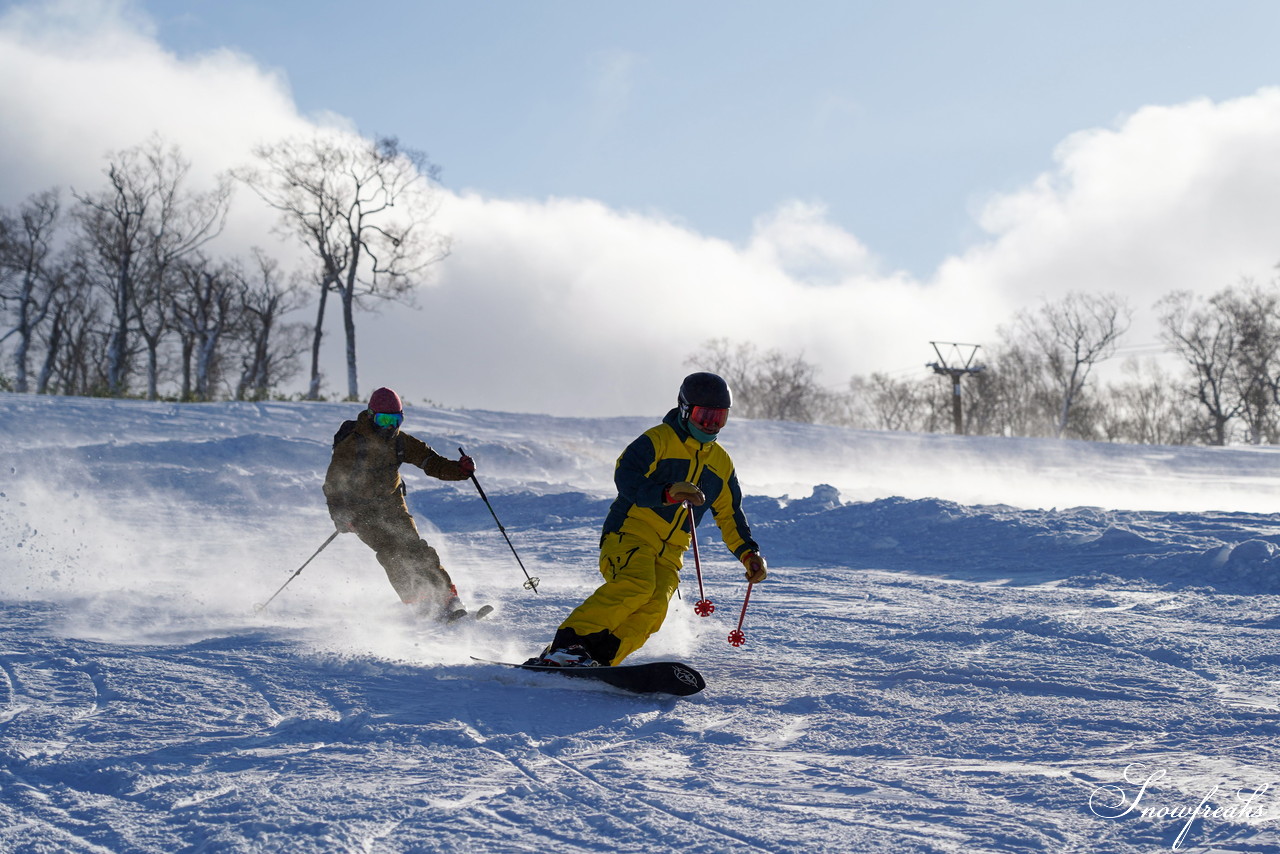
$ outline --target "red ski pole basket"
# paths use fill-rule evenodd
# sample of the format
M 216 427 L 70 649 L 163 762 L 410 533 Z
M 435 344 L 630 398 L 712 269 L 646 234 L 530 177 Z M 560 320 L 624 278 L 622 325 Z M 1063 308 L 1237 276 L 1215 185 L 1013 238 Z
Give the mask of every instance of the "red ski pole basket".
M 737 628 L 730 633 L 728 637 L 728 642 L 735 647 L 740 647 L 746 643 L 746 637 L 742 629 L 746 611 L 755 582 L 749 582 L 740 614 Z

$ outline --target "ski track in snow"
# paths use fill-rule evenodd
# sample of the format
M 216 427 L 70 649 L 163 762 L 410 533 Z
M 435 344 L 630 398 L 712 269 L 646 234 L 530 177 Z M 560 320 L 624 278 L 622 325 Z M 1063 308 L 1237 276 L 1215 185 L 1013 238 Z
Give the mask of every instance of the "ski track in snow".
M 753 591 L 741 650 L 726 644 L 746 591 L 738 566 L 703 528 L 704 575 L 718 611 L 705 621 L 690 613 L 697 588 L 690 571 L 665 627 L 636 657 L 687 659 L 707 676 L 708 690 L 688 699 L 643 696 L 470 661 L 469 655 L 509 660 L 531 654 L 596 582 L 595 549 L 614 456 L 650 419 L 573 419 L 435 410 L 411 412 L 406 428 L 445 453 L 464 445 L 527 567 L 544 582 L 533 595 L 485 507 L 468 488 L 409 475 L 411 507 L 472 601 L 497 605 L 491 620 L 441 629 L 416 625 L 395 604 L 371 554 L 341 537 L 257 617 L 253 607 L 274 592 L 329 532 L 318 489 L 331 436 L 350 404 L 150 404 L 0 395 L 0 483 L 0 850 L 18 852 L 1025 852 L 1267 852 L 1280 849 L 1280 623 L 1279 526 L 1265 507 L 1280 498 L 1280 460 L 1268 449 L 1161 449 L 883 434 L 764 423 L 735 423 L 725 436 L 749 495 L 748 513 L 771 561 L 771 579 Z M 1017 502 L 1065 481 L 1067 456 L 1078 494 L 1091 482 L 1116 503 Z M 1179 817 L 1200 803 L 1227 808 L 1258 791 L 1247 816 Z M 861 495 L 896 466 L 908 490 Z

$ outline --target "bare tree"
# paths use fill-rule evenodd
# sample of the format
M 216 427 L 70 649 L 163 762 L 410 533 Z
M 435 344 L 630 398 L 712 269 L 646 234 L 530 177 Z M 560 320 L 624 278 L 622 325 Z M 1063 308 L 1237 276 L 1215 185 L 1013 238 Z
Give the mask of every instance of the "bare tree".
M 1017 314 L 1016 325 L 1034 352 L 1040 355 L 1057 398 L 1056 436 L 1061 437 L 1067 430 L 1073 407 L 1077 406 L 1092 369 L 1098 363 L 1114 355 L 1116 342 L 1128 329 L 1131 312 L 1124 300 L 1113 294 L 1100 295 L 1074 292 L 1056 302 L 1046 302 L 1035 312 L 1025 310 Z
M 826 393 L 816 381 L 816 366 L 803 359 L 802 354 L 788 355 L 776 349 L 765 352 L 760 358 L 754 384 L 750 390 L 753 405 L 759 412 L 752 417 L 812 423 L 819 419 L 825 406 Z
M 288 379 L 298 370 L 298 358 L 305 350 L 306 329 L 302 324 L 286 324 L 282 318 L 299 305 L 299 290 L 296 284 L 283 282 L 277 262 L 255 248 L 256 275 L 249 279 L 242 294 L 240 336 L 242 344 L 242 369 L 235 393 L 236 399 L 264 400 L 273 386 Z
M 106 171 L 111 188 L 93 195 L 72 194 L 82 204 L 75 212 L 86 247 L 86 255 L 96 267 L 100 284 L 110 303 L 111 328 L 107 358 L 107 392 L 114 396 L 124 395 L 132 354 L 130 328 L 133 310 L 133 291 L 141 274 L 146 238 L 145 218 L 153 201 L 154 189 L 137 180 L 140 173 L 138 149 L 133 149 L 119 154 Z
M 1274 442 L 1277 434 L 1276 406 L 1280 368 L 1280 299 L 1275 282 L 1266 288 L 1246 279 L 1236 286 L 1228 288 L 1213 297 L 1211 301 L 1216 308 L 1230 318 L 1237 339 L 1233 368 L 1229 376 L 1235 394 L 1241 401 L 1239 416 L 1245 427 L 1248 441 L 1253 444 Z
M 434 186 L 439 171 L 421 153 L 402 149 L 394 137 L 352 140 L 319 134 L 307 139 L 281 142 L 256 149 L 262 168 L 237 173 L 268 205 L 280 212 L 282 226 L 314 255 L 318 264 L 319 303 L 313 335 L 309 398 L 319 398 L 320 375 L 319 360 L 328 293 L 337 292 L 342 305 L 346 350 L 348 399 L 359 398 L 355 312 L 371 299 L 405 300 L 429 266 L 448 256 L 449 240 L 430 228 L 439 203 Z
M 59 190 L 51 189 L 33 195 L 13 214 L 0 210 L 0 303 L 13 313 L 13 326 L 0 337 L 0 343 L 15 335 L 17 339 L 14 354 L 14 389 L 26 393 L 29 389 L 29 364 L 31 348 L 40 327 L 49 318 L 62 276 L 53 268 L 54 240 L 60 217 Z
M 100 395 L 106 393 L 108 382 L 106 370 L 110 340 L 109 325 L 106 321 L 104 304 L 98 298 L 83 256 L 82 248 L 73 247 L 69 254 L 69 262 L 60 268 L 60 283 L 50 311 L 50 320 L 41 330 L 44 358 L 36 388 L 37 393 Z
M 60 283 L 49 306 L 48 315 L 48 323 L 40 328 L 40 340 L 43 347 L 43 357 L 37 376 L 35 390 L 37 394 L 45 394 L 49 393 L 55 367 L 66 330 L 66 317 L 74 300 L 67 297 L 67 289 L 60 284 L 67 279 L 65 272 L 59 272 Z
M 1154 360 L 1142 361 L 1130 359 L 1122 367 L 1120 380 L 1108 384 L 1101 397 L 1103 406 L 1102 429 L 1107 440 L 1143 444 L 1183 444 L 1194 440 L 1198 432 L 1194 419 L 1187 417 L 1184 393 L 1176 382 Z
M 182 398 L 187 400 L 208 401 L 213 399 L 222 366 L 224 341 L 232 335 L 239 321 L 239 311 L 246 285 L 241 271 L 233 264 L 214 264 L 201 255 L 177 263 L 175 270 L 180 286 L 173 296 L 172 312 L 182 340 L 183 358 Z
M 1058 410 L 1049 381 L 1044 357 L 1033 349 L 1030 343 L 1018 337 L 1016 331 L 1001 327 L 999 343 L 989 353 L 984 371 L 969 378 L 966 413 L 966 432 L 973 435 L 1042 436 L 1054 435 Z
M 141 333 L 148 356 L 148 398 L 157 396 L 159 343 L 167 330 L 171 265 L 204 245 L 222 230 L 231 186 L 222 178 L 215 189 L 205 194 L 188 193 L 184 187 L 190 166 L 175 146 L 167 147 L 155 136 L 148 143 L 113 154 L 106 172 L 110 187 L 95 194 L 73 194 L 81 204 L 75 213 L 102 289 L 111 303 L 111 334 L 107 368 L 109 393 L 116 397 L 125 393 L 133 356 L 139 351 L 132 338 Z
M 853 377 L 850 382 L 850 392 L 867 423 L 858 425 L 880 430 L 923 431 L 934 429 L 936 404 L 935 383 L 918 380 L 906 380 L 896 379 L 885 373 L 874 372 L 866 377 Z
M 161 344 L 172 328 L 175 309 L 185 300 L 175 299 L 175 294 L 185 294 L 196 313 L 209 308 L 201 302 L 206 292 L 192 286 L 192 272 L 197 269 L 209 269 L 209 262 L 200 253 L 200 249 L 221 232 L 228 212 L 230 193 L 230 177 L 220 178 L 215 189 L 202 195 L 183 190 L 191 166 L 174 147 L 164 151 L 156 139 L 146 151 L 150 179 L 155 182 L 157 203 L 153 208 L 154 218 L 148 223 L 145 274 L 133 292 L 134 310 L 139 332 L 145 343 L 147 354 L 147 398 L 157 399 Z M 209 400 L 208 372 L 211 362 L 200 363 L 204 371 L 196 374 L 205 386 L 197 388 L 198 399 Z M 201 338 L 201 344 L 211 350 L 199 354 L 206 359 L 216 353 L 218 334 L 216 330 L 211 338 Z
M 1231 374 L 1235 363 L 1238 340 L 1232 318 L 1187 290 L 1172 293 L 1157 303 L 1164 340 L 1181 356 L 1191 370 L 1193 378 L 1192 396 L 1201 404 L 1208 418 L 1209 442 L 1215 445 L 1226 445 L 1229 422 L 1238 415 L 1243 404 L 1232 392 Z
M 1192 373 L 1192 397 L 1198 401 L 1206 417 L 1208 440 L 1213 445 L 1225 445 L 1230 437 L 1230 423 L 1237 418 L 1243 421 L 1248 442 L 1274 441 L 1277 436 L 1276 403 L 1280 388 L 1280 295 L 1275 284 L 1263 288 L 1246 279 L 1206 299 L 1185 291 L 1172 293 L 1158 303 L 1163 338 L 1185 362 Z
M 734 394 L 736 411 L 740 417 L 806 422 L 815 422 L 831 416 L 840 405 L 835 396 L 816 382 L 816 367 L 798 355 L 788 355 L 775 348 L 762 353 L 750 342 L 731 347 L 727 339 L 711 339 L 702 350 L 686 359 L 685 365 L 719 374 L 728 382 Z

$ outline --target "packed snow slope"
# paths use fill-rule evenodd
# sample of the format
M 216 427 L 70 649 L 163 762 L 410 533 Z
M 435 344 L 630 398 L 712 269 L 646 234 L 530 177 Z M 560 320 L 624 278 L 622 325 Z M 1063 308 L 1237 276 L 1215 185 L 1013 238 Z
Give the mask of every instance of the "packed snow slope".
M 700 668 L 710 687 L 690 699 L 642 695 L 474 662 L 471 657 L 521 661 L 545 643 L 562 617 L 597 585 L 596 546 L 617 453 L 663 414 L 596 420 L 412 407 L 404 428 L 451 457 L 463 446 L 522 560 L 542 585 L 533 593 L 472 483 L 442 483 L 407 470 L 412 510 L 472 604 L 495 604 L 491 620 L 444 628 L 413 623 L 370 554 L 354 537 L 339 537 L 260 614 L 261 605 L 332 532 L 319 490 L 334 430 L 359 407 L 349 404 L 168 404 L 0 395 L 0 852 L 707 852 L 1272 852 L 1280 850 L 1280 523 L 1280 453 L 1274 448 L 1168 448 L 867 432 L 791 424 L 731 421 L 722 438 L 737 463 L 751 523 L 771 563 L 770 580 L 752 590 L 741 649 L 725 641 L 740 616 L 746 583 L 709 523 L 700 531 L 707 592 L 719 607 L 707 620 L 691 613 L 698 590 L 690 569 L 664 628 L 634 659 L 680 658 Z

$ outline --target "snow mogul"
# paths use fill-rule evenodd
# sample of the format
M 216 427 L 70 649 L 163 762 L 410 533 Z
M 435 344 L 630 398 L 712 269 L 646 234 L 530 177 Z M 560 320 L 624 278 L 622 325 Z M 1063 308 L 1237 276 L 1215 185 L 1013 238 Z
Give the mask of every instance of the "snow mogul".
M 545 650 L 525 664 L 572 667 L 616 665 L 639 648 L 660 628 L 667 614 L 669 601 L 678 585 L 683 556 L 691 543 L 687 516 L 692 511 L 696 524 L 710 508 L 727 548 L 744 564 L 748 582 L 762 582 L 767 576 L 766 562 L 751 535 L 742 507 L 742 496 L 730 456 L 717 440 L 731 407 L 731 393 L 726 381 L 714 373 L 700 372 L 687 376 L 678 390 L 677 407 L 668 412 L 662 423 L 646 431 L 626 448 L 617 461 L 614 478 L 618 493 L 603 524 L 599 566 L 605 582 L 566 618 Z
M 452 580 L 441 564 L 437 551 L 421 537 L 405 502 L 406 487 L 398 469 L 405 463 L 420 468 L 428 475 L 448 482 L 467 479 L 476 471 L 474 461 L 465 454 L 455 461 L 438 454 L 423 441 L 400 430 L 404 418 L 402 402 L 396 391 L 383 387 L 373 392 L 366 408 L 353 420 L 345 421 L 334 436 L 332 455 L 323 487 L 331 517 L 338 532 L 352 532 L 373 551 L 400 599 L 421 617 L 439 620 L 455 619 L 466 614 Z

